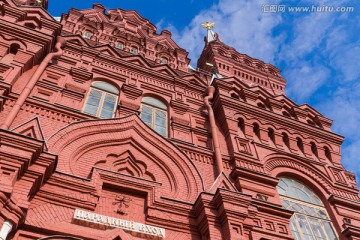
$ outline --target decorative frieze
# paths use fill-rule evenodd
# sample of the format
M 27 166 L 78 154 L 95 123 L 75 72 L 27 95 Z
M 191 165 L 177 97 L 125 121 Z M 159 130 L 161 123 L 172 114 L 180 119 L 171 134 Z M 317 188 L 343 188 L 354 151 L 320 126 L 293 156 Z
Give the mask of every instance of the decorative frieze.
M 83 83 L 91 79 L 93 75 L 94 74 L 90 72 L 86 70 L 88 69 L 82 68 L 78 68 L 72 67 L 70 72 L 73 77 L 74 81 L 76 82 Z

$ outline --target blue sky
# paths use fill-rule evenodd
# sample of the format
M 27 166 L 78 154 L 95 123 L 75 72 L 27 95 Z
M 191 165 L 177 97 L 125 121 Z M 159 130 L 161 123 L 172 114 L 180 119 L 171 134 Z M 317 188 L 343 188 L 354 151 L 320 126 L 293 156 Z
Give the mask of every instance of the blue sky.
M 345 136 L 345 141 L 342 146 L 342 163 L 349 170 L 355 173 L 360 180 L 360 166 L 358 159 L 360 152 L 360 36 L 360 1 L 330 0 L 321 1 L 313 0 L 288 1 L 272 0 L 220 0 L 216 1 L 206 0 L 181 0 L 177 1 L 155 0 L 133 0 L 129 1 L 99 0 L 96 2 L 103 4 L 107 9 L 112 8 L 134 9 L 157 26 L 159 31 L 166 28 L 173 33 L 173 38 L 179 45 L 187 50 L 194 67 L 203 47 L 203 38 L 206 32 L 199 25 L 207 20 L 215 22 L 214 31 L 218 33 L 222 41 L 234 47 L 240 52 L 273 64 L 283 70 L 282 74 L 287 80 L 286 94 L 298 104 L 309 103 L 324 115 L 334 121 L 332 130 L 341 135 Z M 63 13 L 67 13 L 71 7 L 80 9 L 91 8 L 93 2 L 88 0 L 49 0 L 49 11 L 54 16 L 59 16 Z M 327 7 L 354 7 L 352 12 L 324 12 Z M 284 6 L 284 12 L 270 12 L 270 5 Z M 309 7 L 320 12 L 305 12 L 304 8 L 295 13 L 293 7 Z

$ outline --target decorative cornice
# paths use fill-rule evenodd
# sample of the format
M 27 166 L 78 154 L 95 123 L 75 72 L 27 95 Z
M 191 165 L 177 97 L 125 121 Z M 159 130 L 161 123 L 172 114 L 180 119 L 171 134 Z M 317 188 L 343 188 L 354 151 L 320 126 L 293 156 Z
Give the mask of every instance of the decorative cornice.
M 170 103 L 171 107 L 172 106 L 175 113 L 183 115 L 184 114 L 188 111 L 189 107 L 190 107 L 189 104 L 186 103 L 182 101 L 178 100 L 171 100 Z
M 138 98 L 142 95 L 143 91 L 135 86 L 130 85 L 126 84 L 123 84 L 121 90 L 127 98 L 134 100 Z

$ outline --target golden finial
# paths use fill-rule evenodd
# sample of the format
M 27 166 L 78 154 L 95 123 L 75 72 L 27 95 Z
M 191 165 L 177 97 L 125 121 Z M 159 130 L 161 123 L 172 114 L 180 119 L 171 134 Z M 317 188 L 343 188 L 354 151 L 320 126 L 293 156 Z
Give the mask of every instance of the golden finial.
M 42 0 L 36 0 L 36 4 L 37 6 L 41 6 L 42 4 Z
M 200 25 L 203 27 L 209 30 L 211 30 L 214 26 L 215 23 L 213 23 L 206 21 L 208 22 L 206 22 Z

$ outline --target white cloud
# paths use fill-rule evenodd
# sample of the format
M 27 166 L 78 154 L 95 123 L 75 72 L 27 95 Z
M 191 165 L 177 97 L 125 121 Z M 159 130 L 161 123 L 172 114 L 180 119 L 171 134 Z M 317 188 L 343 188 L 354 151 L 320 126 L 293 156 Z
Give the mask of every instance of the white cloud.
M 359 187 L 360 167 L 359 161 L 358 159 L 360 155 L 360 140 L 353 142 L 348 146 L 342 148 L 342 162 L 345 168 L 350 170 L 351 172 L 356 173 L 357 177 L 357 182 Z
M 287 69 L 285 70 L 284 75 L 291 76 L 291 80 L 288 82 L 288 86 L 286 87 L 286 91 L 287 95 L 292 96 L 296 99 L 293 99 L 298 102 L 306 102 L 309 98 L 318 88 L 322 86 L 325 81 L 329 78 L 330 74 L 329 70 L 320 64 L 311 65 L 307 63 L 303 63 L 293 68 Z
M 353 13 L 342 14 L 330 13 L 288 13 L 262 13 L 262 4 L 268 4 L 264 1 L 236 0 L 219 0 L 219 3 L 199 13 L 185 29 L 177 29 L 173 26 L 162 22 L 157 25 L 161 28 L 167 28 L 173 32 L 173 37 L 179 45 L 189 51 L 192 64 L 196 65 L 197 60 L 204 46 L 204 37 L 207 31 L 199 26 L 206 21 L 215 22 L 215 29 L 224 43 L 233 47 L 240 52 L 267 62 L 273 63 L 284 68 L 283 76 L 287 79 L 288 84 L 286 90 L 287 95 L 299 103 L 307 102 L 318 107 L 324 115 L 334 120 L 333 131 L 346 136 L 343 152 L 344 165 L 354 171 L 360 176 L 360 166 L 357 162 L 357 158 L 360 154 L 360 93 L 360 84 L 355 80 L 360 80 L 360 43 L 356 34 L 360 29 L 360 18 Z M 353 6 L 355 2 L 343 0 L 335 2 L 323 0 L 304 0 L 299 2 L 287 2 L 285 6 L 320 6 L 324 5 L 343 6 Z M 314 93 L 321 93 L 322 99 L 314 97 Z M 276 4 L 280 1 L 274 1 L 270 4 Z
M 314 13 L 309 15 L 305 15 L 302 17 L 295 19 L 293 23 L 293 38 L 289 45 L 284 45 L 280 55 L 287 61 L 303 61 L 304 57 L 309 54 L 318 49 L 333 23 L 333 17 L 329 14 L 324 14 Z
M 360 66 L 360 42 L 356 42 L 351 44 L 345 45 L 337 46 L 334 56 L 332 59 L 332 63 L 334 67 L 335 68 L 340 70 L 343 76 L 343 78 L 339 80 L 344 81 L 351 81 L 358 80 L 360 77 L 360 70 L 359 72 Z
M 272 31 L 281 21 L 281 14 L 263 13 L 261 1 L 248 1 L 220 0 L 219 4 L 214 5 L 210 8 L 199 13 L 191 22 L 188 27 L 180 31 L 175 30 L 178 34 L 174 34 L 174 38 L 179 44 L 182 47 L 189 51 L 193 64 L 196 62 L 204 46 L 204 37 L 206 34 L 206 30 L 201 28 L 201 24 L 207 21 L 215 22 L 215 30 L 219 35 L 221 40 L 225 43 L 237 49 L 241 52 L 268 62 L 273 62 L 279 45 L 278 39 L 272 37 Z M 174 30 L 174 26 L 161 24 L 161 27 L 170 28 Z

